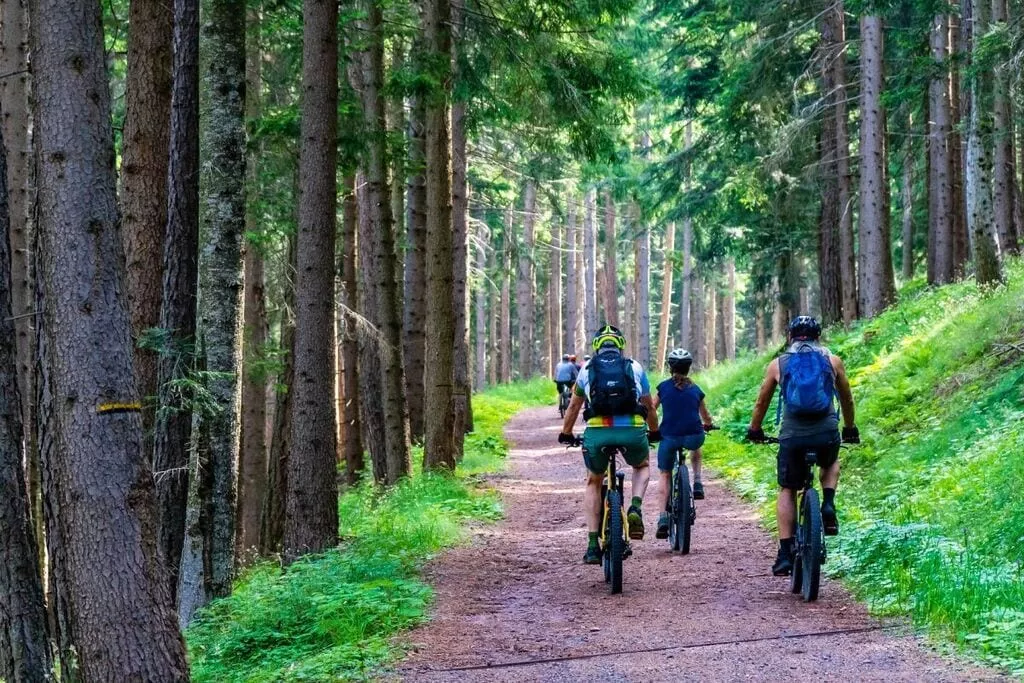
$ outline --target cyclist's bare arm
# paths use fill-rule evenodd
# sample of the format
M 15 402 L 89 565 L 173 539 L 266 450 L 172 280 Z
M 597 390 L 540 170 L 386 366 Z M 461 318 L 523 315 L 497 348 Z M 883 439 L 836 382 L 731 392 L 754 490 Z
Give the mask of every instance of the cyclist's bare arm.
M 844 426 L 849 427 L 855 426 L 855 407 L 851 389 L 842 360 L 837 356 L 831 354 L 830 358 L 835 374 L 835 382 L 843 417 Z
M 640 404 L 646 408 L 646 420 L 649 431 L 657 431 L 659 427 L 656 407 L 650 395 L 645 395 L 640 397 Z
M 572 434 L 574 426 L 584 405 L 584 397 L 574 392 L 568 408 L 565 415 L 562 431 L 565 434 Z
M 653 410 L 657 411 L 660 405 L 660 396 L 655 395 L 657 396 L 652 397 L 652 404 Z
M 699 411 L 703 424 L 709 425 L 713 424 L 713 420 L 711 415 L 706 405 L 704 400 L 702 399 L 699 405 Z
M 779 363 L 777 358 L 768 365 L 755 405 L 751 419 L 750 427 L 756 430 L 761 428 L 765 416 L 771 403 L 772 398 L 779 381 Z

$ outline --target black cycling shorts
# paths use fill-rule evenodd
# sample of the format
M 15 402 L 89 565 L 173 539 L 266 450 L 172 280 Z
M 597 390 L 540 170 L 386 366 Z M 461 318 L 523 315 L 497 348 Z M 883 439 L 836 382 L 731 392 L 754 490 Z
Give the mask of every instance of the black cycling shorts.
M 559 396 L 563 391 L 565 387 L 571 387 L 576 383 L 572 380 L 566 381 L 555 380 L 555 382 Z
M 794 437 L 780 440 L 777 462 L 777 479 L 780 487 L 797 490 L 802 489 L 808 476 L 808 466 L 805 455 L 810 449 L 816 452 L 818 466 L 823 469 L 832 466 L 838 458 L 841 442 L 839 432 L 831 432 L 801 437 Z

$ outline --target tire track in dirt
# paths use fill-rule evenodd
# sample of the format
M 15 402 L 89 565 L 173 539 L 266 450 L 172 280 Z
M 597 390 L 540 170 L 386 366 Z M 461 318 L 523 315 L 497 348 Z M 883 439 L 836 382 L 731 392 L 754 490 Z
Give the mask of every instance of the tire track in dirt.
M 756 514 L 714 479 L 706 480 L 707 500 L 699 501 L 691 555 L 671 554 L 667 541 L 653 539 L 657 484 L 653 479 L 643 506 L 648 538 L 633 543 L 634 553 L 624 564 L 624 594 L 609 596 L 600 568 L 580 563 L 587 538 L 581 511 L 583 468 L 580 450 L 560 447 L 555 443 L 560 424 L 554 407 L 524 411 L 510 420 L 505 433 L 512 446 L 508 471 L 489 478 L 503 495 L 507 519 L 498 525 L 477 527 L 472 543 L 446 553 L 427 568 L 427 579 L 437 590 L 431 622 L 410 633 L 411 653 L 393 674 L 406 681 L 576 681 L 779 680 L 934 681 L 1003 680 L 1001 674 L 937 656 L 900 625 L 876 621 L 837 583 L 824 578 L 818 602 L 806 604 L 788 591 L 788 580 L 770 576 L 776 543 L 757 523 Z M 535 660 L 556 661 L 465 670 L 469 667 L 507 664 Z

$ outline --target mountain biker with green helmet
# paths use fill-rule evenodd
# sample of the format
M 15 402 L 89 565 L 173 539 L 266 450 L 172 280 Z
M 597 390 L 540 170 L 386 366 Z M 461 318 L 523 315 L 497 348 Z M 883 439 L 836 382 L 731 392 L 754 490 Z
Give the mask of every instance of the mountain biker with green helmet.
M 577 442 L 572 429 L 585 403 L 589 405 L 584 417 L 587 423 L 583 436 L 583 459 L 588 473 L 583 505 L 589 536 L 584 562 L 588 564 L 600 564 L 602 552 L 598 542 L 602 500 L 601 489 L 608 463 L 608 456 L 601 451 L 606 447 L 622 447 L 626 462 L 633 467 L 632 486 L 632 499 L 627 515 L 631 539 L 643 539 L 644 529 L 641 510 L 642 500 L 649 481 L 649 428 L 651 441 L 659 440 L 657 420 L 645 371 L 640 364 L 624 355 L 625 339 L 621 331 L 610 325 L 604 325 L 595 335 L 592 342 L 594 354 L 581 371 L 558 439 L 559 443 L 572 445 Z
M 753 412 L 747 435 L 748 440 L 759 443 L 765 440 L 762 424 L 777 386 L 781 386 L 780 399 L 781 422 L 777 460 L 777 478 L 780 489 L 777 501 L 777 525 L 779 530 L 780 548 L 772 571 L 777 577 L 792 574 L 796 511 L 795 497 L 807 477 L 806 451 L 816 451 L 823 494 L 821 513 L 825 535 L 838 535 L 838 523 L 835 496 L 840 470 L 838 455 L 841 443 L 859 443 L 859 432 L 855 424 L 854 400 L 842 361 L 820 344 L 821 325 L 811 316 L 798 316 L 789 324 L 789 347 L 768 365 Z M 841 437 L 839 431 L 839 417 L 834 407 L 837 394 L 844 424 Z
M 662 438 L 658 451 L 660 513 L 655 538 L 667 538 L 669 531 L 670 513 L 669 493 L 676 452 L 682 449 L 690 451 L 693 474 L 693 498 L 699 500 L 705 497 L 701 474 L 702 456 L 701 448 L 705 439 L 705 433 L 713 428 L 713 420 L 705 402 L 705 394 L 688 375 L 694 359 L 688 350 L 679 348 L 670 352 L 667 359 L 672 376 L 659 384 L 653 402 L 655 410 L 661 405 L 663 414 L 659 430 Z

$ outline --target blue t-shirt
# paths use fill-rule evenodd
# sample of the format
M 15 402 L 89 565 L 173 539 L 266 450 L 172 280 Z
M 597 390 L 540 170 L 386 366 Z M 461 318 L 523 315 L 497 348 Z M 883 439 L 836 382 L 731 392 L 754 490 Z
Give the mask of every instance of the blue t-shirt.
M 666 436 L 679 437 L 699 434 L 703 434 L 703 426 L 699 410 L 699 406 L 705 395 L 697 385 L 691 382 L 679 389 L 671 378 L 660 383 L 656 389 L 663 409 L 663 415 L 659 431 Z

